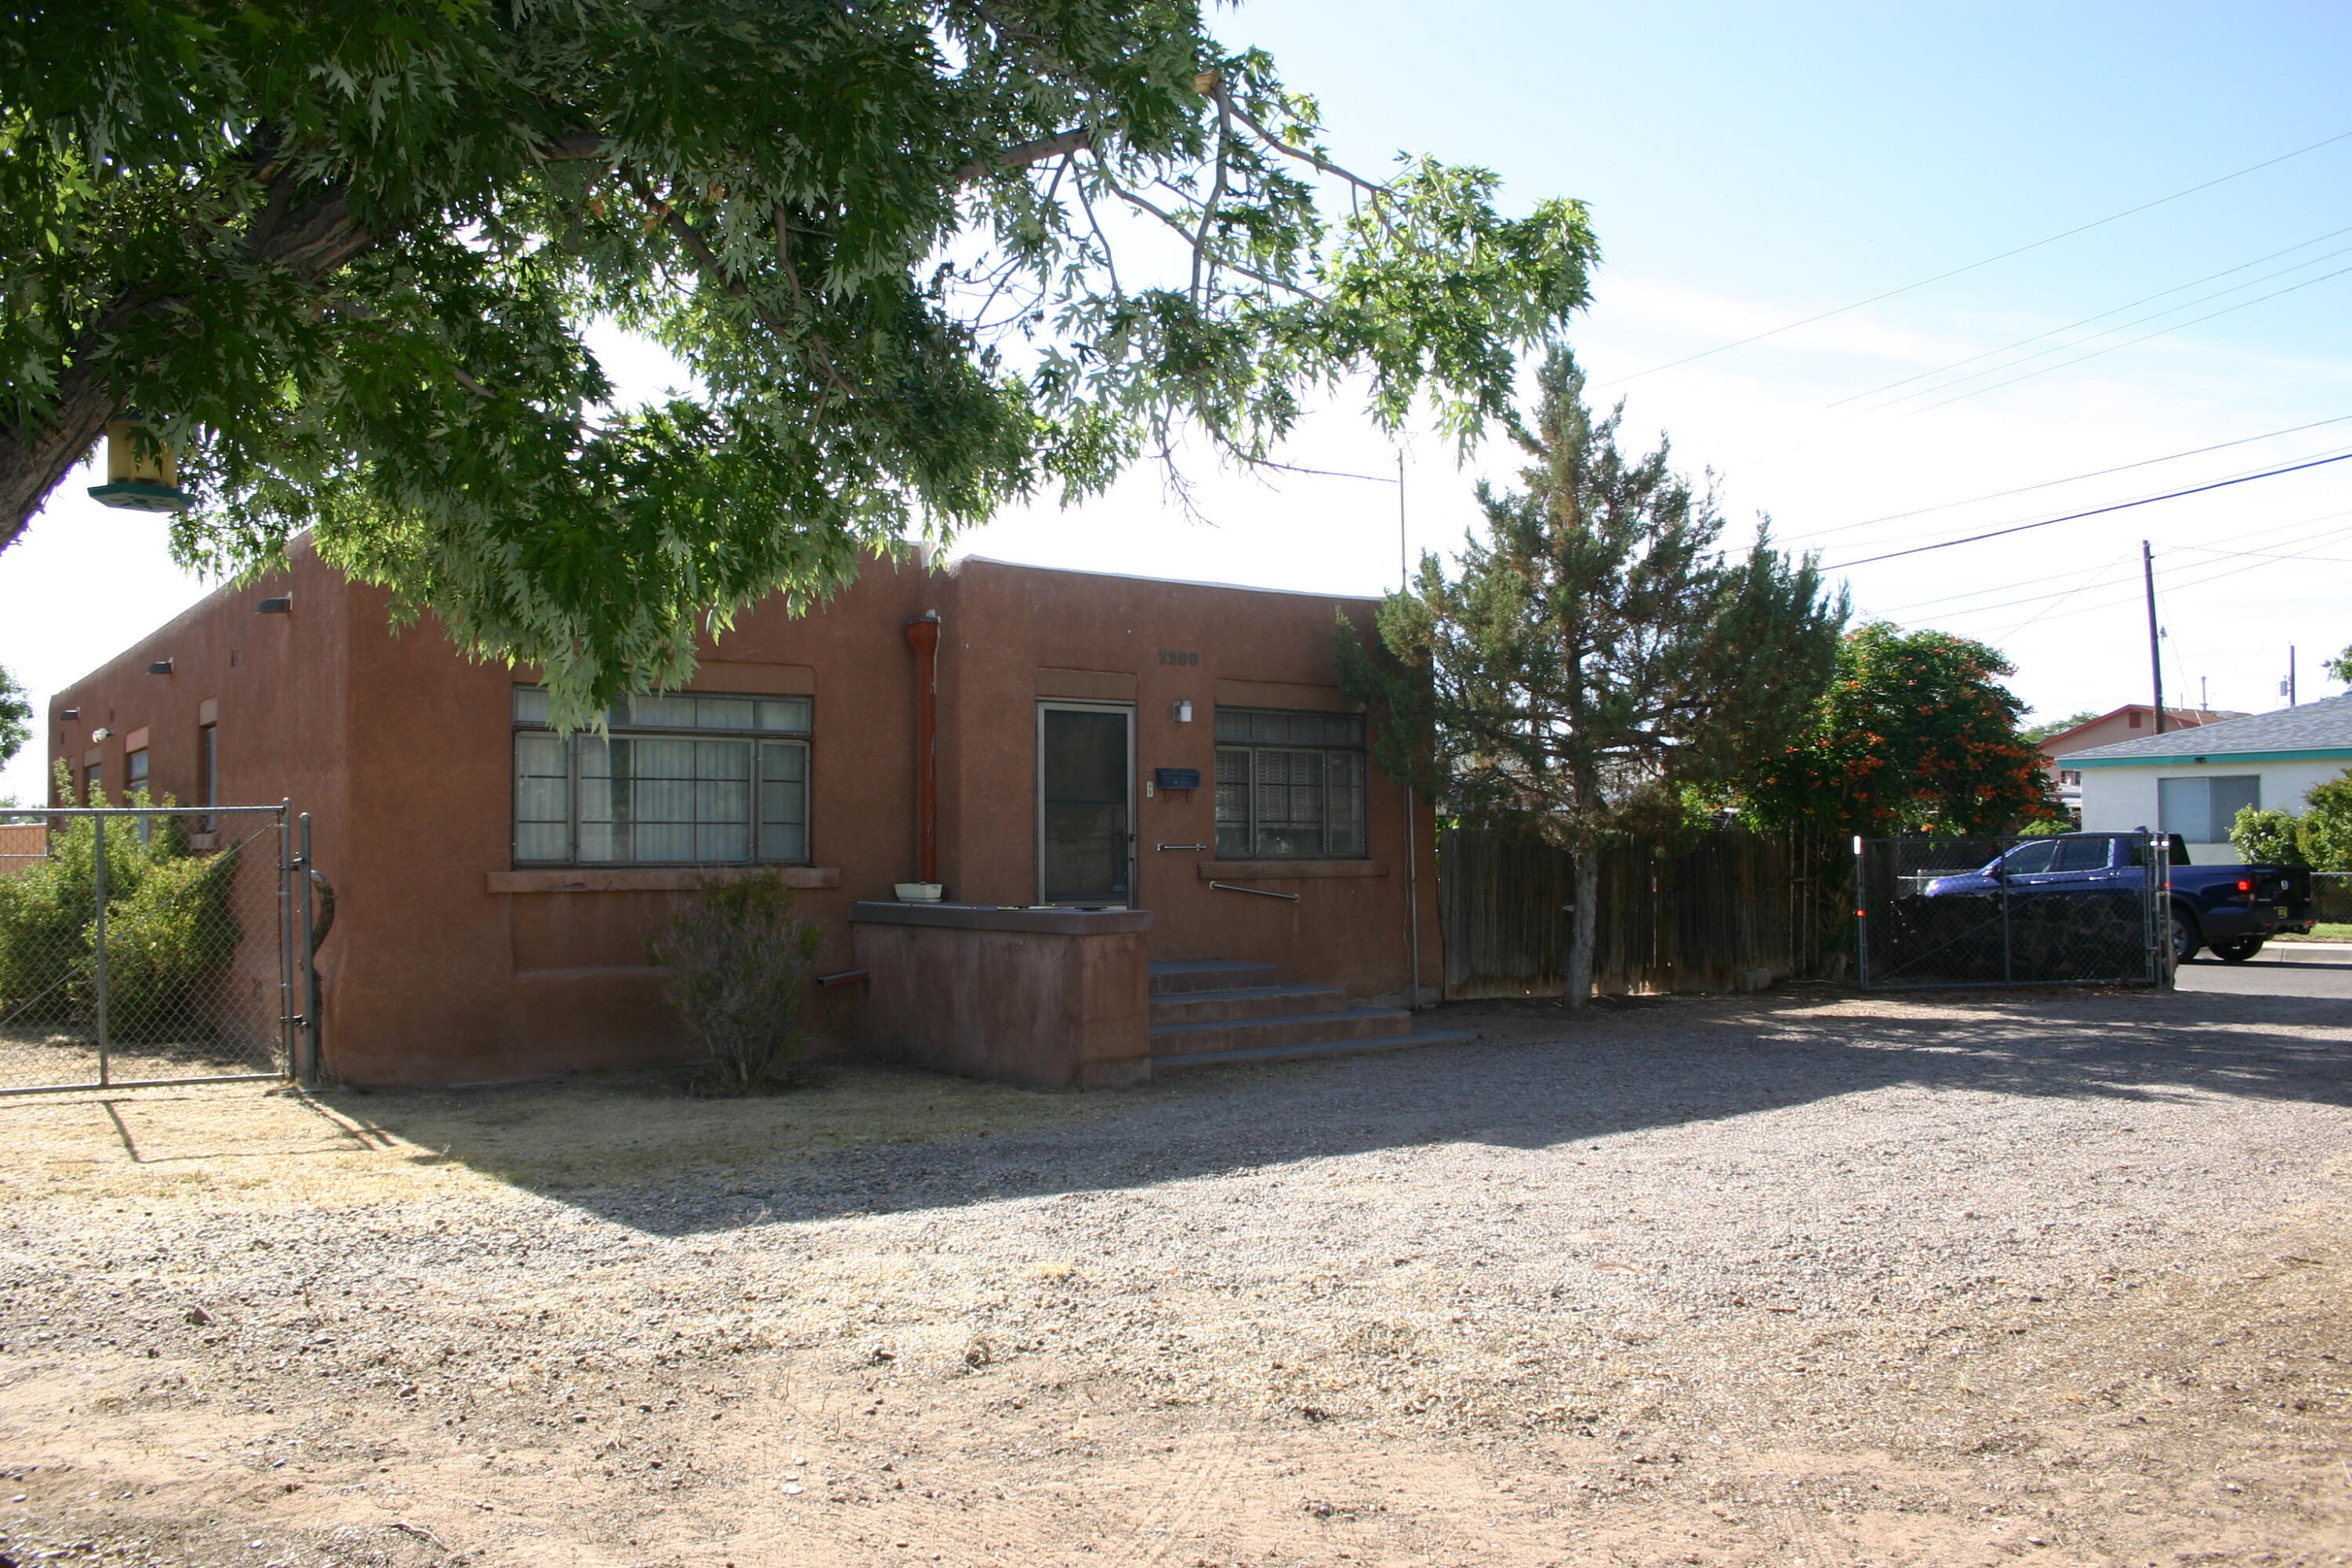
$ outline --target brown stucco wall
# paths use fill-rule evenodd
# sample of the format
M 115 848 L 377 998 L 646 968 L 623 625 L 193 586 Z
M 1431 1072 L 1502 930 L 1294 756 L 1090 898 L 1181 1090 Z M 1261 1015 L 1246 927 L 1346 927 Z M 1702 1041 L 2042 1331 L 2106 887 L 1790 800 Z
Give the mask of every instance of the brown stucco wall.
M 217 699 L 223 802 L 292 801 L 313 814 L 316 859 L 339 893 L 335 928 L 320 955 L 327 1066 L 352 1082 L 460 1083 L 678 1059 L 688 1048 L 666 1010 L 644 946 L 682 894 L 646 871 L 598 872 L 589 891 L 519 891 L 511 868 L 511 686 L 530 674 L 464 658 L 430 619 L 394 634 L 381 593 L 351 584 L 298 547 L 285 574 L 218 593 L 51 700 L 83 717 L 47 725 L 53 754 L 80 763 L 92 728 L 115 731 L 99 749 L 110 788 L 122 781 L 122 737 L 148 727 L 152 788 L 194 798 L 199 704 Z M 852 966 L 848 907 L 915 875 L 916 664 L 902 626 L 928 610 L 940 614 L 940 870 L 951 900 L 1024 905 L 1035 899 L 1035 703 L 1041 689 L 1134 695 L 1139 779 L 1162 765 L 1201 769 L 1202 790 L 1138 799 L 1138 902 L 1154 912 L 1150 957 L 1254 959 L 1362 996 L 1402 994 L 1408 968 L 1403 790 L 1370 772 L 1368 861 L 1349 868 L 1237 868 L 1221 879 L 1300 894 L 1299 903 L 1212 890 L 1200 867 L 1213 856 L 1152 846 L 1213 842 L 1213 713 L 1219 689 L 1255 705 L 1338 705 L 1329 640 L 1336 608 L 1368 625 L 1370 602 L 1045 570 L 973 560 L 940 573 L 876 562 L 833 604 L 801 618 L 772 602 L 740 616 L 689 689 L 812 692 L 811 872 L 797 873 L 803 911 L 826 927 L 825 968 Z M 1423 994 L 1439 976 L 1433 865 L 1420 863 Z M 836 1042 L 857 1032 L 858 990 L 847 986 L 819 994 L 816 1026 Z M 256 600 L 291 591 L 291 616 L 255 616 Z M 1171 717 L 1178 698 L 1195 704 L 1190 725 Z M 172 676 L 146 676 L 147 662 L 170 657 Z

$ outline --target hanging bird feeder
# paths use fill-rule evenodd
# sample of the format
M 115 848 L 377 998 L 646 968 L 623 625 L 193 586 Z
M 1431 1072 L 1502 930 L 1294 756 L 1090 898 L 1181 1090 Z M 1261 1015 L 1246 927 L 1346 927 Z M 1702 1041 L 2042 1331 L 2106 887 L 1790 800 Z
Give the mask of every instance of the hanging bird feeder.
M 176 462 L 171 451 L 163 446 L 134 416 L 110 422 L 106 431 L 108 483 L 89 488 L 88 493 L 100 503 L 112 508 L 155 512 L 175 512 L 189 509 L 193 500 L 177 485 Z

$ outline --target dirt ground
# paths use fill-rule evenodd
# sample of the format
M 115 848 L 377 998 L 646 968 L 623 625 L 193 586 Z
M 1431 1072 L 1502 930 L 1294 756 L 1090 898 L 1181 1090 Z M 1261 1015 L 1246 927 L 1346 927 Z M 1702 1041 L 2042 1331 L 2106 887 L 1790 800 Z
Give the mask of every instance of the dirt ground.
M 2340 1001 L 2179 994 L 1880 1000 L 1826 994 L 1616 1006 L 1575 1018 L 1533 1004 L 1448 1009 L 1475 1043 L 1328 1063 L 1202 1072 L 1132 1092 L 1047 1096 L 864 1067 L 789 1097 L 719 1103 L 641 1079 L 433 1094 L 268 1095 L 242 1086 L 0 1101 L 0 1561 L 209 1565 L 1171 1564 L 2329 1564 L 2352 1563 L 2351 1008 Z

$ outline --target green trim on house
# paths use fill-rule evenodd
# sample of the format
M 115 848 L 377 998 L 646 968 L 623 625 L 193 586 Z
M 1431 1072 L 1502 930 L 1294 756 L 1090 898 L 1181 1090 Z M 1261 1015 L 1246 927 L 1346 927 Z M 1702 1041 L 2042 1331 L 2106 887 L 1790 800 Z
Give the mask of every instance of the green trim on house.
M 2084 755 L 2058 758 L 2055 765 L 2071 770 L 2112 767 L 2170 766 L 2221 763 L 2352 760 L 2352 746 L 2276 751 L 2184 752 L 2161 754 L 2144 754 L 2103 758 Z

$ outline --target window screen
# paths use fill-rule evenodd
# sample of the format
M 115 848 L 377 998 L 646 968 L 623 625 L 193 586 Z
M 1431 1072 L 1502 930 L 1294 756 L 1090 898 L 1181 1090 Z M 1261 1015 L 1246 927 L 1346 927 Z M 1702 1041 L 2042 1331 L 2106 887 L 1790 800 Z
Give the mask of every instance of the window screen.
M 811 721 L 811 698 L 659 694 L 625 699 L 606 714 L 606 733 L 558 734 L 548 728 L 549 697 L 543 689 L 517 688 L 515 699 L 514 858 L 519 864 L 711 864 L 807 860 L 809 741 L 774 737 L 807 734 Z
M 2242 808 L 2260 805 L 2260 775 L 2233 775 L 2159 779 L 2159 831 L 2178 834 L 2191 843 L 2219 844 L 2228 842 L 2230 830 Z
M 1363 719 L 1358 714 L 1220 708 L 1216 710 L 1216 852 L 1230 858 L 1357 858 L 1366 854 Z

